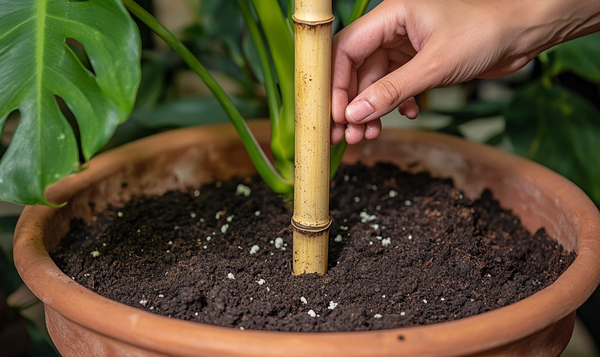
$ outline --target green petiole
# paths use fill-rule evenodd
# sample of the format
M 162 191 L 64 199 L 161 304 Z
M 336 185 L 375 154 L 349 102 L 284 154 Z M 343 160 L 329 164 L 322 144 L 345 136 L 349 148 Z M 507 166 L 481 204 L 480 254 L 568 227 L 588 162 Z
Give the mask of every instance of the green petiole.
M 149 13 L 132 0 L 122 0 L 125 6 L 160 37 L 186 62 L 191 69 L 199 75 L 214 95 L 230 118 L 242 141 L 250 157 L 258 172 L 266 183 L 275 192 L 283 194 L 290 194 L 293 190 L 293 186 L 292 182 L 282 177 L 273 166 L 249 129 L 244 119 L 224 91 L 206 69 L 198 60 L 180 41 Z

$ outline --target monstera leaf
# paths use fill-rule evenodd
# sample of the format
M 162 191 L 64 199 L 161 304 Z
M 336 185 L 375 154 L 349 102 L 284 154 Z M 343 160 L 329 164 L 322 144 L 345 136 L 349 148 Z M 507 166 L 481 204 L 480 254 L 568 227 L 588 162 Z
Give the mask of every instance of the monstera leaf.
M 119 0 L 68 0 L 0 0 L 0 128 L 4 128 L 8 115 L 16 111 L 20 114 L 19 123 L 11 142 L 0 163 L 0 199 L 27 204 L 48 203 L 44 196 L 45 189 L 57 180 L 80 170 L 79 150 L 74 130 L 62 113 L 57 102 L 57 97 L 62 98 L 76 118 L 81 140 L 81 151 L 85 162 L 108 141 L 118 124 L 126 119 L 132 108 L 140 78 L 140 41 L 137 27 Z M 82 45 L 90 60 L 92 71 L 86 69 L 67 44 L 69 38 Z

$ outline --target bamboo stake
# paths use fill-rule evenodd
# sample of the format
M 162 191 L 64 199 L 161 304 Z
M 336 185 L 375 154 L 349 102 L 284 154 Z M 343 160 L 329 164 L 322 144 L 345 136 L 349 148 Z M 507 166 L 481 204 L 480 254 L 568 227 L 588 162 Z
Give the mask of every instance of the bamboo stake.
M 294 258 L 293 269 L 294 274 L 312 273 L 325 274 L 327 270 L 329 228 L 331 221 L 329 216 L 330 122 L 331 101 L 330 97 L 331 79 L 331 54 L 333 17 L 331 7 L 331 0 L 303 0 L 295 2 L 295 12 L 293 17 L 295 25 L 295 81 L 296 99 L 295 138 L 295 164 L 294 209 L 292 224 L 294 228 L 293 239 Z

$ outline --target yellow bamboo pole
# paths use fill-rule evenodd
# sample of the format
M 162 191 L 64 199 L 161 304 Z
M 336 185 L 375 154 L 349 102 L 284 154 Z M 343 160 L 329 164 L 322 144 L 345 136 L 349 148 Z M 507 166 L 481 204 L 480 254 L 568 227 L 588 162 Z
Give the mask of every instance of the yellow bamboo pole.
M 333 15 L 331 8 L 331 0 L 296 0 L 294 16 L 295 28 L 295 88 L 296 92 L 295 143 L 295 168 L 293 230 L 293 248 L 294 252 L 293 271 L 295 275 L 306 273 L 326 274 L 327 268 L 329 227 L 331 223 L 329 215 L 329 181 L 331 89 L 331 56 Z

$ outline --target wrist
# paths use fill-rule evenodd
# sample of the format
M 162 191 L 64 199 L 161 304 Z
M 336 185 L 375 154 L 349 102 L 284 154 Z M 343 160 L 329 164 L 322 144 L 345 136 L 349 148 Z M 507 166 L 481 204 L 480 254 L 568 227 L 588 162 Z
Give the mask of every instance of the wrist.
M 532 58 L 547 49 L 556 45 L 600 30 L 600 0 L 528 0 L 526 1 L 517 1 L 512 19 L 506 19 L 518 25 L 521 35 L 516 40 L 517 46 L 523 49 L 527 49 Z

